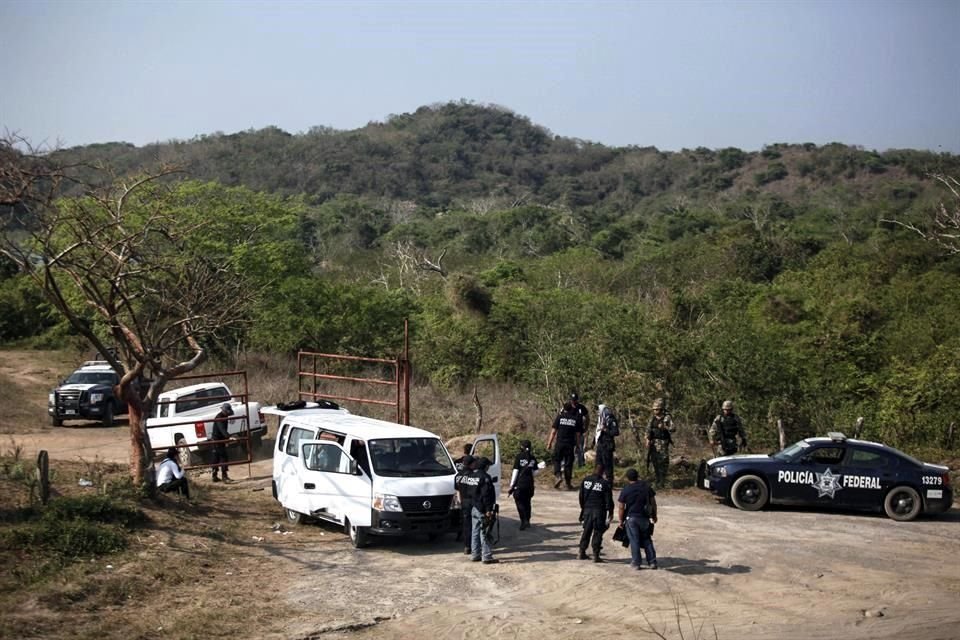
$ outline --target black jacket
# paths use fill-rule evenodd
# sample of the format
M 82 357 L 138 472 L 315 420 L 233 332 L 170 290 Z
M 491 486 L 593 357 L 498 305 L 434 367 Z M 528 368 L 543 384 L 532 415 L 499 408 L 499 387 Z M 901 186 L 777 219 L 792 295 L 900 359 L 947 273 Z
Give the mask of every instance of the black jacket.
M 471 475 L 475 474 L 478 479 L 473 498 L 473 505 L 482 513 L 492 512 L 496 503 L 496 496 L 495 489 L 492 478 L 484 471 L 477 469 Z

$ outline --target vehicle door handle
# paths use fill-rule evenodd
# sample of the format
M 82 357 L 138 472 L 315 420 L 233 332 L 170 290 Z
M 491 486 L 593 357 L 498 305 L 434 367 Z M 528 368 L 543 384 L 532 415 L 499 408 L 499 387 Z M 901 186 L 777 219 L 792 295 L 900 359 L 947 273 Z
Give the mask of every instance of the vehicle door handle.
M 316 488 L 314 483 L 304 483 L 304 489 L 314 489 Z

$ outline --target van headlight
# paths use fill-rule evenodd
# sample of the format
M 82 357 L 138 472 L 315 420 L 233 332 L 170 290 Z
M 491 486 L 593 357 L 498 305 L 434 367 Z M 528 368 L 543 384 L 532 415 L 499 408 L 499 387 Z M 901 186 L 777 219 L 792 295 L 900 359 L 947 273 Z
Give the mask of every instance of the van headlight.
M 373 495 L 372 508 L 379 511 L 388 512 L 402 512 L 402 508 L 398 499 L 395 495 L 381 494 L 378 493 Z
M 453 510 L 462 508 L 461 498 L 460 497 L 459 492 L 454 492 L 453 497 L 450 504 L 450 509 Z

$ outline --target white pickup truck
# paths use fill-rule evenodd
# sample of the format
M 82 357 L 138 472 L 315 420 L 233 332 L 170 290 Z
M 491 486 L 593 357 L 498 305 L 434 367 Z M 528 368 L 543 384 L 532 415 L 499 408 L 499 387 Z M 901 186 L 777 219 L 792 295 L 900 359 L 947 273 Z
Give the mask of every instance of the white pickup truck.
M 222 404 L 229 403 L 234 411 L 228 422 L 228 431 L 231 436 L 243 437 L 248 428 L 252 450 L 259 448 L 267 431 L 267 425 L 263 417 L 259 403 L 236 401 L 227 385 L 221 382 L 212 382 L 192 385 L 164 392 L 160 395 L 146 424 L 149 434 L 151 446 L 156 450 L 177 445 L 190 445 L 179 450 L 181 466 L 191 465 L 191 453 L 202 452 L 202 446 L 211 440 L 214 419 L 219 412 Z

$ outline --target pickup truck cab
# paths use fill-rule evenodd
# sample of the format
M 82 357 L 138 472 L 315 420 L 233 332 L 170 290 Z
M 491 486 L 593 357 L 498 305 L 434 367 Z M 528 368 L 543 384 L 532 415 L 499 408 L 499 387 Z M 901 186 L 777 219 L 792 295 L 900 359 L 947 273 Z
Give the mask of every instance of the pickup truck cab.
M 231 436 L 244 436 L 248 430 L 252 448 L 259 448 L 267 429 L 259 403 L 234 401 L 234 395 L 224 382 L 208 382 L 183 387 L 164 392 L 160 395 L 146 424 L 149 431 L 151 447 L 155 449 L 167 448 L 176 445 L 190 445 L 180 449 L 180 461 L 182 466 L 190 466 L 190 454 L 198 452 L 211 438 L 214 419 L 224 403 L 230 404 L 234 414 L 228 419 L 228 431 Z
M 86 362 L 72 373 L 56 388 L 48 394 L 48 414 L 52 426 L 62 426 L 64 420 L 86 419 L 99 421 L 106 427 L 114 426 L 114 415 L 127 413 L 127 406 L 114 396 L 114 387 L 120 382 L 120 376 L 106 361 L 92 360 Z
M 459 496 L 454 489 L 455 465 L 440 438 L 426 430 L 351 414 L 340 407 L 323 408 L 308 402 L 304 408 L 287 411 L 272 407 L 265 408 L 263 413 L 281 416 L 273 457 L 273 494 L 284 510 L 289 523 L 296 524 L 307 518 L 321 519 L 343 527 L 355 547 L 365 547 L 369 535 L 386 536 L 425 534 L 432 539 L 459 529 L 461 520 Z M 490 442 L 486 447 L 496 459 L 487 473 L 499 479 L 499 449 L 495 436 L 477 436 Z

